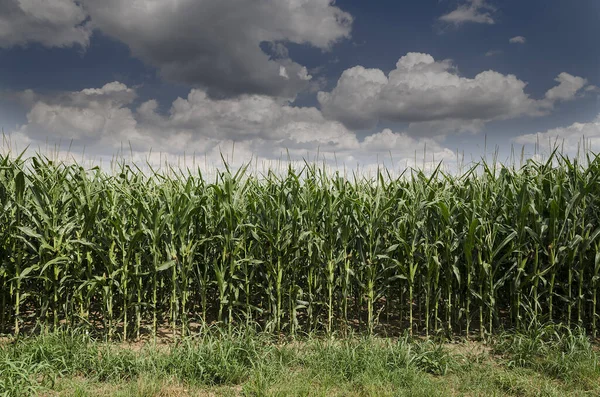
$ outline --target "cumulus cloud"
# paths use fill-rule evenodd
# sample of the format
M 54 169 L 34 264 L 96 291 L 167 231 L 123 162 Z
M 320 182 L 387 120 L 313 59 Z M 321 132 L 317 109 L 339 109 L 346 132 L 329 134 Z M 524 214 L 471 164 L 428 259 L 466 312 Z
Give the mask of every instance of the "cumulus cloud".
M 482 131 L 485 125 L 485 121 L 480 119 L 467 120 L 455 119 L 447 119 L 443 120 L 439 120 L 409 123 L 406 132 L 412 135 L 418 136 L 439 137 L 454 133 L 467 133 L 474 134 Z
M 85 89 L 81 91 L 62 93 L 53 97 L 49 96 L 40 96 L 30 90 L 25 94 L 32 103 L 27 116 L 27 124 L 18 131 L 32 139 L 43 140 L 47 138 L 79 141 L 93 144 L 102 143 L 113 149 L 115 145 L 130 139 L 142 139 L 136 128 L 136 121 L 130 109 L 126 106 L 130 104 L 135 97 L 135 92 L 120 82 L 111 82 L 98 89 Z
M 74 0 L 1 0 L 0 5 L 0 47 L 22 46 L 35 41 L 47 47 L 67 47 L 75 45 L 86 47 L 89 42 L 91 31 L 90 26 L 87 20 L 87 15 L 80 3 Z
M 525 44 L 526 42 L 526 38 L 522 36 L 516 36 L 509 39 L 509 43 L 514 44 Z
M 89 13 L 93 27 L 129 46 L 132 54 L 158 69 L 162 76 L 172 81 L 185 83 L 204 88 L 212 97 L 233 96 L 246 93 L 290 97 L 309 86 L 310 76 L 305 67 L 290 59 L 284 44 L 289 43 L 306 44 L 327 51 L 337 42 L 350 36 L 352 16 L 334 5 L 332 0 L 258 0 L 254 1 L 236 0 L 175 0 L 171 1 L 141 0 L 83 0 L 84 7 Z M 270 43 L 271 54 L 267 54 L 260 46 L 264 43 Z
M 551 149 L 557 146 L 566 154 L 575 155 L 583 149 L 584 143 L 586 148 L 596 152 L 600 152 L 600 114 L 595 119 L 589 122 L 585 123 L 576 122 L 566 127 L 560 127 L 537 133 L 521 135 L 513 139 L 514 143 L 525 145 L 539 145 L 546 149 Z
M 377 107 L 382 88 L 387 85 L 388 79 L 380 69 L 368 69 L 361 66 L 357 66 L 344 71 L 338 81 L 336 86 L 332 92 L 318 92 L 317 98 L 325 115 L 330 118 L 339 120 L 352 129 L 356 129 L 369 128 L 374 126 L 376 122 Z
M 583 79 L 563 73 L 555 80 L 560 84 L 549 90 L 544 99 L 536 100 L 524 92 L 526 84 L 513 75 L 506 75 L 490 70 L 479 73 L 473 78 L 461 77 L 450 61 L 437 61 L 429 54 L 409 53 L 399 59 L 395 68 L 387 76 L 380 69 L 369 69 L 359 66 L 344 70 L 332 92 L 318 92 L 318 98 L 324 115 L 331 119 L 340 121 L 350 129 L 365 129 L 374 127 L 379 120 L 416 123 L 443 121 L 450 122 L 460 129 L 471 131 L 481 128 L 486 121 L 541 115 L 549 111 L 557 100 L 571 100 L 587 82 Z
M 353 17 L 334 5 L 334 0 L 198 0 L 157 1 L 153 0 L 6 0 L 0 2 L 0 47 L 8 47 L 36 42 L 48 47 L 62 47 L 76 45 L 87 46 L 94 28 L 126 44 L 134 56 L 155 67 L 165 79 L 204 88 L 211 96 L 220 97 L 249 93 L 286 97 L 292 97 L 303 90 L 311 87 L 311 77 L 305 67 L 290 59 L 285 43 L 306 44 L 328 52 L 335 43 L 350 37 Z
M 565 101 L 574 99 L 579 91 L 586 86 L 587 80 L 583 78 L 571 75 L 564 72 L 559 74 L 559 76 L 554 80 L 560 84 L 548 90 L 545 96 L 549 101 L 556 101 L 560 100 Z
M 102 87 L 42 96 L 30 90 L 25 96 L 30 100 L 26 123 L 11 134 L 20 144 L 43 145 L 46 140 L 72 142 L 74 150 L 85 147 L 87 154 L 109 157 L 123 145 L 132 147 L 135 159 L 141 162 L 152 150 L 173 156 L 195 153 L 200 158 L 206 155 L 207 163 L 219 164 L 221 153 L 234 165 L 255 160 L 268 167 L 287 157 L 297 161 L 314 158 L 318 154 L 333 163 L 368 166 L 391 156 L 396 164 L 415 165 L 415 151 L 418 155 L 418 166 L 423 164 L 423 148 L 427 148 L 427 161 L 453 160 L 455 154 L 443 146 L 443 139 L 417 138 L 404 131 L 383 130 L 360 141 L 355 133 L 337 121 L 326 119 L 318 108 L 292 106 L 288 100 L 261 95 L 243 95 L 235 98 L 221 99 L 212 98 L 202 89 L 192 89 L 185 98 L 177 98 L 166 113 L 160 113 L 157 100 L 148 100 L 133 108 L 135 90 L 116 81 Z
M 172 104 L 168 116 L 164 117 L 156 113 L 156 103 L 152 100 L 141 105 L 138 113 L 142 128 L 149 130 L 154 127 L 159 126 L 157 133 L 171 132 L 178 133 L 184 131 L 194 135 L 219 140 L 229 140 L 240 141 L 258 139 L 282 143 L 291 148 L 301 147 L 314 148 L 320 145 L 343 149 L 357 148 L 357 138 L 339 122 L 326 120 L 318 109 L 311 107 L 301 107 L 291 106 L 288 101 L 261 95 L 245 95 L 232 99 L 211 99 L 204 90 L 192 89 L 186 99 L 178 98 Z
M 142 151 L 158 148 L 175 153 L 186 151 L 205 151 L 209 147 L 218 147 L 221 143 L 236 142 L 247 145 L 251 142 L 258 149 L 268 150 L 268 146 L 260 147 L 265 142 L 287 148 L 302 150 L 320 147 L 332 150 L 352 150 L 360 146 L 355 135 L 338 122 L 325 119 L 319 110 L 313 107 L 292 107 L 288 101 L 262 95 L 245 95 L 232 99 L 211 99 L 204 90 L 192 89 L 186 98 L 176 98 L 167 114 L 159 114 L 157 100 L 145 101 L 135 109 L 130 108 L 136 95 L 134 90 L 119 82 L 111 82 L 100 88 L 91 88 L 49 96 L 41 96 L 30 90 L 25 95 L 30 101 L 26 124 L 19 129 L 20 134 L 42 141 L 47 137 L 66 141 L 73 140 L 75 144 L 102 147 L 111 152 L 124 143 L 131 142 L 133 146 Z
M 491 13 L 495 11 L 495 8 L 485 0 L 467 0 L 467 2 L 461 5 L 456 9 L 447 14 L 441 16 L 439 20 L 456 25 L 461 25 L 465 23 L 493 24 L 496 23 Z
M 0 2 L 0 48 L 36 42 L 49 47 L 78 45 L 87 46 L 93 29 L 97 29 L 129 46 L 132 54 L 153 66 L 167 79 L 205 88 L 211 96 L 233 96 L 246 93 L 291 97 L 310 86 L 311 77 L 305 67 L 290 59 L 285 43 L 307 44 L 327 52 L 336 42 L 351 36 L 352 16 L 334 5 L 332 0 L 219 0 L 175 0 L 167 2 L 148 0 L 8 0 Z M 266 43 L 270 50 L 265 52 L 261 46 Z
M 427 150 L 427 155 L 436 161 L 442 161 L 440 160 L 451 161 L 456 157 L 456 153 L 449 149 L 444 147 L 439 141 L 431 138 L 416 138 L 404 132 L 394 132 L 390 129 L 385 129 L 380 132 L 367 136 L 361 144 L 361 149 L 365 151 L 380 152 L 393 151 L 396 156 L 401 159 L 408 159 L 413 158 L 415 154 L 415 150 Z

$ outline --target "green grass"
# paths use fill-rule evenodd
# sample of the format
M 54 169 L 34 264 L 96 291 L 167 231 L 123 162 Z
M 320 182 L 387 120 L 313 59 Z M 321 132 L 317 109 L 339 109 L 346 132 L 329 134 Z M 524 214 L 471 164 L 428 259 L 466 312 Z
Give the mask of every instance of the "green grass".
M 484 396 L 559 396 L 570 395 L 591 396 L 600 394 L 600 356 L 585 334 L 549 326 L 532 328 L 525 333 L 501 335 L 487 343 L 468 341 L 442 343 L 406 337 L 395 339 L 371 337 L 354 337 L 342 339 L 316 338 L 277 340 L 267 334 L 244 331 L 223 332 L 216 329 L 207 329 L 203 334 L 167 344 L 133 344 L 95 341 L 84 333 L 62 332 L 2 342 L 0 349 L 0 395 L 13 396 L 45 395 L 80 396 L 236 395 L 259 396 L 330 396 L 446 396 L 461 395 Z

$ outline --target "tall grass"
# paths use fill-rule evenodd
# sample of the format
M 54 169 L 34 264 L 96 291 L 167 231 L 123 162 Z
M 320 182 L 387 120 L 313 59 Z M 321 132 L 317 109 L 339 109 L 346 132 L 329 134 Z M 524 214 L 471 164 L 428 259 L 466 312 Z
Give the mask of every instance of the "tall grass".
M 122 163 L 115 173 L 52 161 L 39 155 L 27 159 L 6 155 L 0 157 L 0 328 L 4 333 L 87 326 L 111 338 L 127 339 L 166 331 L 182 336 L 203 324 L 217 322 L 229 327 L 255 323 L 269 331 L 293 334 L 303 332 L 346 333 L 358 329 L 367 333 L 405 331 L 429 334 L 486 336 L 506 328 L 525 329 L 532 323 L 552 322 L 585 329 L 596 336 L 599 316 L 600 246 L 600 158 L 590 156 L 584 164 L 555 154 L 546 162 L 527 161 L 520 169 L 482 162 L 459 176 L 446 174 L 440 168 L 427 175 L 415 169 L 394 178 L 383 168 L 373 178 L 327 172 L 321 167 L 307 163 L 303 168 L 255 175 L 244 168 L 234 171 L 226 167 L 209 180 L 201 171 L 158 173 Z

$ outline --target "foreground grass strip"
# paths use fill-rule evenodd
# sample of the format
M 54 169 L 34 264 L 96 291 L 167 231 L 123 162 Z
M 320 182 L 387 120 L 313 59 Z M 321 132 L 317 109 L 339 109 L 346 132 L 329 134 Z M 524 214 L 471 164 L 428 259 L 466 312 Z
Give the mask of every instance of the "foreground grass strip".
M 366 338 L 331 339 L 313 338 L 280 342 L 267 335 L 244 332 L 224 333 L 212 332 L 170 344 L 132 344 L 96 341 L 81 333 L 56 333 L 5 343 L 0 348 L 0 396 L 57 395 L 99 396 L 104 395 L 348 395 L 360 396 L 403 395 L 442 396 L 465 395 L 600 395 L 600 373 L 599 356 L 584 334 L 551 332 L 546 328 L 529 334 L 504 335 L 488 345 L 477 342 L 461 342 L 453 344 L 441 344 L 404 337 L 398 339 Z

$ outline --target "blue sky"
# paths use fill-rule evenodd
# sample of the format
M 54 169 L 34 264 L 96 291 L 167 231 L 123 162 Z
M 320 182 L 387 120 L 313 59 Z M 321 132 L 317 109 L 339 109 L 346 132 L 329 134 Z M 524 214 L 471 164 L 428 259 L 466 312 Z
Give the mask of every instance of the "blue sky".
M 572 153 L 584 134 L 593 148 L 600 150 L 599 91 L 600 54 L 595 39 L 600 34 L 600 4 L 592 0 L 569 2 L 558 0 L 425 0 L 421 1 L 305 0 L 174 0 L 166 3 L 153 0 L 3 0 L 0 5 L 0 124 L 17 147 L 38 147 L 47 142 L 70 142 L 73 148 L 101 157 L 113 155 L 125 142 L 143 160 L 151 150 L 177 156 L 190 151 L 214 161 L 235 146 L 232 163 L 258 159 L 267 165 L 285 154 L 297 159 L 318 153 L 330 161 L 335 158 L 347 164 L 372 165 L 391 155 L 397 163 L 411 165 L 415 151 L 421 153 L 426 144 L 430 157 L 452 163 L 456 149 L 476 158 L 481 155 L 484 138 L 506 158 L 512 144 L 531 153 L 535 141 L 559 140 Z

